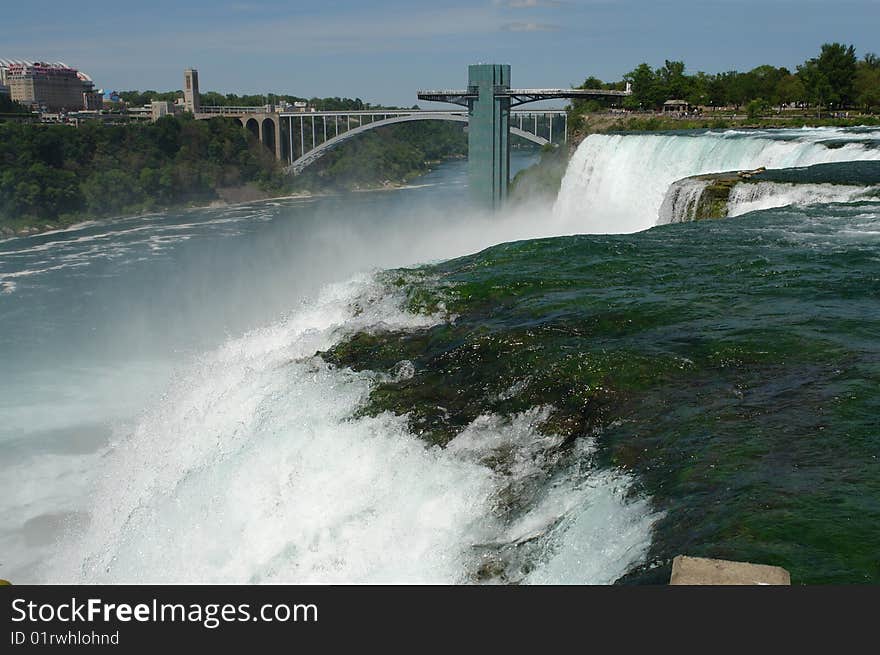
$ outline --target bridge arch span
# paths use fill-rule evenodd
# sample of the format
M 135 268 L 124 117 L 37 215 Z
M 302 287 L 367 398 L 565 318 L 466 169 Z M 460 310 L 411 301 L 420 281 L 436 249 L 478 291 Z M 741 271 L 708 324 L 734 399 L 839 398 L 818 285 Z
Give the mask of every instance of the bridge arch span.
M 350 129 L 343 133 L 328 139 L 292 162 L 287 171 L 297 175 L 332 149 L 344 142 L 358 135 L 370 130 L 401 123 L 417 121 L 433 120 L 450 121 L 465 123 L 469 122 L 468 117 L 464 114 L 437 113 L 421 112 L 416 114 L 397 116 L 373 122 Z M 515 135 L 541 146 L 551 143 L 546 139 L 511 126 L 509 131 Z
M 279 136 L 276 132 L 276 121 L 268 117 L 263 119 L 260 126 L 262 135 L 261 140 L 264 146 L 274 153 L 276 149 L 276 141 Z
M 245 123 L 245 127 L 250 131 L 257 140 L 260 140 L 260 127 L 259 123 L 257 119 L 253 117 L 247 119 Z

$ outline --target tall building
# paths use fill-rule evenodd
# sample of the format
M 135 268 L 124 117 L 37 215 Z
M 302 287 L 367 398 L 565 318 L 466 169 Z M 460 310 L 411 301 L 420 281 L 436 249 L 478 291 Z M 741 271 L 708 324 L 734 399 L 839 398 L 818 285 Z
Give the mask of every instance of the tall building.
M 0 84 L 8 85 L 11 99 L 25 105 L 37 105 L 50 111 L 73 110 L 82 110 L 87 103 L 86 95 L 95 93 L 94 84 L 89 76 L 60 62 L 52 63 L 15 60 L 0 60 Z
M 154 122 L 165 116 L 175 114 L 175 107 L 174 103 L 167 101 L 151 101 L 151 120 Z
M 199 83 L 198 85 L 198 70 L 191 68 L 185 70 L 184 90 L 185 110 L 194 114 L 200 113 Z

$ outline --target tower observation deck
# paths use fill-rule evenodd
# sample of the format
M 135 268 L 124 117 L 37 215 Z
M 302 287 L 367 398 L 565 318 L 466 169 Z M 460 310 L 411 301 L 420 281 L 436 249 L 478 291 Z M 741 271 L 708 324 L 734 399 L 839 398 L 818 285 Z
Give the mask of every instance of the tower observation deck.
M 510 158 L 509 137 L 511 108 L 528 103 L 547 99 L 566 98 L 626 97 L 632 93 L 629 89 L 625 91 L 593 89 L 517 89 L 510 87 L 510 64 L 476 64 L 469 66 L 467 88 L 463 90 L 426 90 L 417 92 L 420 100 L 458 104 L 468 108 L 468 158 L 469 184 L 472 196 L 480 205 L 494 209 L 499 208 L 507 196 L 509 181 Z

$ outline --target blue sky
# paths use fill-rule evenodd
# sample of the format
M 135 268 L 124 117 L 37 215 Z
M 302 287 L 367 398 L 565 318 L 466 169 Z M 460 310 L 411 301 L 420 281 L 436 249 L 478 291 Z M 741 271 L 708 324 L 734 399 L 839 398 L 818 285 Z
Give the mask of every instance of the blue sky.
M 199 68 L 202 90 L 244 93 L 291 93 L 303 96 L 350 96 L 376 103 L 412 105 L 418 88 L 463 87 L 467 64 L 479 62 L 511 63 L 514 86 L 571 86 L 591 75 L 614 81 L 643 61 L 659 67 L 666 58 L 685 60 L 689 71 L 747 70 L 764 62 L 792 67 L 817 53 L 822 42 L 839 41 L 855 45 L 860 56 L 869 51 L 880 52 L 880 0 L 653 0 L 460 0 L 423 2 L 395 0 L 286 0 L 144 0 L 135 3 L 124 0 L 5 2 L 0 23 L 0 58 L 62 60 L 89 73 L 103 89 L 174 89 L 182 87 L 182 70 L 189 65 Z

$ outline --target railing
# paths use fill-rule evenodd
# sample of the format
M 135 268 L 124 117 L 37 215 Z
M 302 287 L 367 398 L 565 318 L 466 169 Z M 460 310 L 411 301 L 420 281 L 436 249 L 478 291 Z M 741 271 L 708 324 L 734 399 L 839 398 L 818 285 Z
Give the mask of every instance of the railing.
M 463 121 L 467 120 L 468 110 L 355 110 L 349 111 L 279 112 L 280 118 L 286 123 L 287 129 L 286 157 L 293 171 L 298 172 L 321 154 L 309 155 L 327 142 L 336 143 L 343 134 L 350 132 L 361 132 L 372 124 L 397 119 L 401 120 L 447 116 Z M 534 109 L 530 110 L 514 110 L 509 113 L 510 127 L 540 138 L 539 143 L 567 142 L 567 111 L 562 109 Z M 555 119 L 564 119 L 560 127 Z
M 203 114 L 230 115 L 264 113 L 273 113 L 268 110 L 267 106 L 261 106 L 200 106 L 198 113 Z

